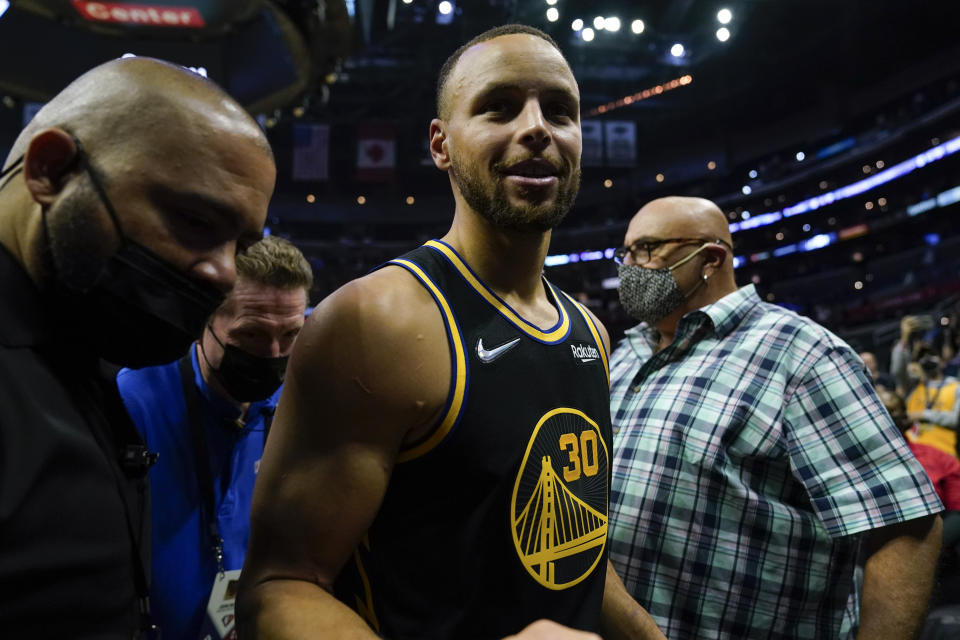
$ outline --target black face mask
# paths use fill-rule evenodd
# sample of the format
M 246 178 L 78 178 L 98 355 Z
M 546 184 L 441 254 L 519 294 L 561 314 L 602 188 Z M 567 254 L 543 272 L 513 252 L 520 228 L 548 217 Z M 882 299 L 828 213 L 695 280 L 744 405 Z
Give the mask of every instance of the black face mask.
M 219 368 L 213 368 L 201 346 L 201 352 L 219 382 L 230 396 L 238 402 L 253 402 L 265 399 L 272 395 L 283 382 L 289 356 L 273 357 L 262 357 L 251 354 L 232 344 L 224 344 L 214 333 L 212 326 L 208 326 L 210 333 L 216 342 L 222 347 L 224 352 Z
M 138 367 L 167 363 L 180 357 L 201 334 L 206 321 L 224 300 L 224 294 L 213 286 L 191 277 L 173 267 L 154 252 L 124 234 L 115 210 L 79 142 L 75 139 L 78 159 L 107 211 L 121 241 L 119 249 L 107 259 L 93 285 L 82 291 L 66 284 L 62 273 L 56 274 L 64 301 L 72 305 L 71 313 L 82 319 L 84 335 L 102 359 L 124 366 Z

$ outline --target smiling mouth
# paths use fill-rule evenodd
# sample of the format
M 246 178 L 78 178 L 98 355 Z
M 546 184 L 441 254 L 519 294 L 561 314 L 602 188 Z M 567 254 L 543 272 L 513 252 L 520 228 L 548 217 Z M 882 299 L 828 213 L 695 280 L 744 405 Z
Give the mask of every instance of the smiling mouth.
M 531 158 L 505 166 L 501 171 L 509 183 L 519 186 L 525 189 L 533 189 L 551 187 L 559 181 L 559 169 L 554 163 L 544 158 Z
M 559 172 L 557 166 L 550 161 L 543 158 L 533 158 L 511 164 L 502 170 L 504 174 L 510 177 L 539 179 L 542 178 L 556 178 Z

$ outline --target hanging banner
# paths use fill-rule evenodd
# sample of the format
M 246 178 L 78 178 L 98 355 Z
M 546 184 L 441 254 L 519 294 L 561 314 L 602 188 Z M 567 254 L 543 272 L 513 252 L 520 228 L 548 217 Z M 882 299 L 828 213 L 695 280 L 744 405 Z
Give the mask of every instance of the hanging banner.
M 603 141 L 603 123 L 598 120 L 583 120 L 581 124 L 582 136 L 582 151 L 581 164 L 585 167 L 593 167 L 602 166 L 604 154 Z
M 328 124 L 317 124 L 295 123 L 294 128 L 294 135 L 292 173 L 293 180 L 304 181 L 324 181 L 329 179 L 328 166 L 328 158 L 330 129 Z
M 388 126 L 366 125 L 358 128 L 357 175 L 357 180 L 361 182 L 379 182 L 392 180 L 395 163 L 395 138 L 393 129 Z
M 636 124 L 632 121 L 608 121 L 604 123 L 606 147 L 606 161 L 608 166 L 619 167 L 634 167 L 636 163 Z

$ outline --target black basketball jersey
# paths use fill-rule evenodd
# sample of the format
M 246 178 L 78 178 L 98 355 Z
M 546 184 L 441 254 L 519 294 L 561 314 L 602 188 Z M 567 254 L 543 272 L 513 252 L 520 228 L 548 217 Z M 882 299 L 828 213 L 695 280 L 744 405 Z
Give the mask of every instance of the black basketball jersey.
M 391 262 L 411 272 L 433 296 L 444 319 L 450 347 L 452 376 L 447 403 L 433 430 L 401 452 L 379 512 L 336 586 L 337 595 L 366 619 L 383 637 L 392 639 L 457 638 L 499 638 L 516 632 L 536 619 L 547 618 L 578 629 L 597 630 L 606 572 L 611 445 L 607 356 L 595 325 L 579 303 L 543 280 L 560 318 L 554 326 L 544 331 L 527 322 L 483 284 L 451 246 L 435 240 Z

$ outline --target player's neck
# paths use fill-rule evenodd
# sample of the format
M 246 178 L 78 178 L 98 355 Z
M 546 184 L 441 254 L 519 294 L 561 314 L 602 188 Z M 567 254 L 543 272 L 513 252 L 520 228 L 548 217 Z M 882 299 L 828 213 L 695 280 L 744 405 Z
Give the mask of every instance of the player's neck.
M 515 297 L 531 301 L 545 295 L 542 280 L 543 266 L 550 240 L 550 232 L 519 232 L 500 229 L 478 216 L 457 215 L 450 230 L 442 239 L 455 249 L 484 283 L 503 297 Z

